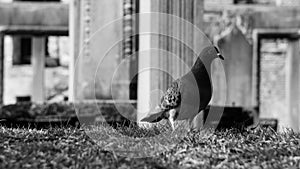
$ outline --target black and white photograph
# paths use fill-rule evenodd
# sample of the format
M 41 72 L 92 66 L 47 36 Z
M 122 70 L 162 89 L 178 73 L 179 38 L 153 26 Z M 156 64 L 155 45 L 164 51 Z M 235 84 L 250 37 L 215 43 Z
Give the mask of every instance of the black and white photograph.
M 208 169 L 300 169 L 300 0 L 0 0 L 0 168 L 7 169 L 57 169 L 111 169 L 187 169 L 191 168 Z

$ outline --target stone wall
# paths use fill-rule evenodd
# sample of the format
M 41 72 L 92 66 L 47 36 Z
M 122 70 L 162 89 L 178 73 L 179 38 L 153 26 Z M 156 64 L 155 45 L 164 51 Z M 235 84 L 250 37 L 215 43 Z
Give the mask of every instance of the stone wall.
M 286 112 L 286 74 L 287 66 L 286 61 L 287 57 L 286 55 L 287 45 L 287 41 L 271 40 L 267 40 L 269 41 L 264 40 L 262 44 L 261 53 L 260 68 L 261 79 L 260 88 L 260 105 L 261 117 L 266 118 L 275 118 L 280 119 L 279 122 L 280 123 L 283 121 L 288 121 L 289 116 L 282 116 L 283 113 Z
M 204 16 L 204 30 L 211 40 L 213 40 L 214 36 L 222 34 L 222 32 L 226 32 L 227 29 L 236 24 L 239 28 L 245 35 L 251 43 L 252 37 L 252 33 L 254 29 L 264 29 L 262 28 L 271 29 L 285 29 L 300 28 L 300 8 L 296 6 L 288 7 L 264 6 L 252 6 L 250 5 L 246 6 L 233 5 L 229 6 L 212 6 L 206 7 L 206 12 Z
M 300 1 L 298 0 L 236 0 L 239 4 L 249 3 L 265 5 L 270 5 L 287 6 L 298 6 L 300 5 Z M 235 0 L 207 0 L 205 1 L 205 5 L 220 5 L 218 6 L 233 4 Z
M 73 33 L 71 36 L 72 42 L 74 46 L 73 49 L 77 51 L 71 54 L 74 60 L 72 64 L 75 64 L 74 71 L 73 83 L 74 87 L 73 91 L 75 94 L 75 98 L 80 100 L 91 99 L 112 99 L 116 97 L 115 99 L 127 99 L 129 94 L 126 87 L 129 83 L 129 62 L 123 62 L 122 49 L 122 37 L 123 39 L 122 26 L 123 21 L 122 18 L 123 13 L 122 8 L 123 3 L 118 0 L 105 0 L 101 1 L 95 0 L 80 0 L 73 4 L 75 9 L 73 13 L 74 17 L 74 23 L 70 28 Z

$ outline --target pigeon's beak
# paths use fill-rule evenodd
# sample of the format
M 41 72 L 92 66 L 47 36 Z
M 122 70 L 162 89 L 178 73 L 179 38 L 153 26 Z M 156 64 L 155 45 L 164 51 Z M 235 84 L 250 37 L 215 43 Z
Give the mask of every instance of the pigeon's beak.
M 219 53 L 217 54 L 220 59 L 223 60 L 224 60 L 224 57 Z
M 224 60 L 224 57 L 220 54 L 219 50 L 215 45 L 214 47 L 215 49 L 219 58 L 223 60 Z

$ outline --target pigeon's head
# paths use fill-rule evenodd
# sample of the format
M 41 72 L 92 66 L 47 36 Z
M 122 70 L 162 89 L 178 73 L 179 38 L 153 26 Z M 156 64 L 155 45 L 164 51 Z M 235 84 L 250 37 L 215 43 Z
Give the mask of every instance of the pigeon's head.
M 206 68 L 210 67 L 210 66 L 214 59 L 219 58 L 223 60 L 224 60 L 224 58 L 219 51 L 219 50 L 216 46 L 210 45 L 212 46 L 205 47 L 201 52 L 199 56 L 194 64 L 192 68 L 192 71 L 197 71 L 201 70 L 202 65 L 209 66 Z M 209 70 L 211 69 L 207 69 Z
M 224 58 L 221 54 L 219 50 L 216 46 L 209 46 L 205 48 L 204 48 L 200 54 L 201 61 L 203 59 L 208 60 L 206 59 L 210 60 L 213 60 L 217 58 L 221 58 L 220 59 L 224 60 Z

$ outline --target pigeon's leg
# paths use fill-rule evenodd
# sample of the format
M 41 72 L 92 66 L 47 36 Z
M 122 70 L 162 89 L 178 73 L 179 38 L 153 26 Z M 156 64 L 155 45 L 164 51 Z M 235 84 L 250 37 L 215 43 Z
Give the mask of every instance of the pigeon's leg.
M 195 130 L 193 123 L 194 117 L 191 117 L 189 120 L 189 127 L 190 127 L 189 131 L 191 132 Z
M 169 115 L 168 120 L 171 126 L 173 131 L 175 130 L 175 128 L 174 124 L 177 113 L 178 112 L 174 109 L 170 109 L 172 110 L 169 110 Z

